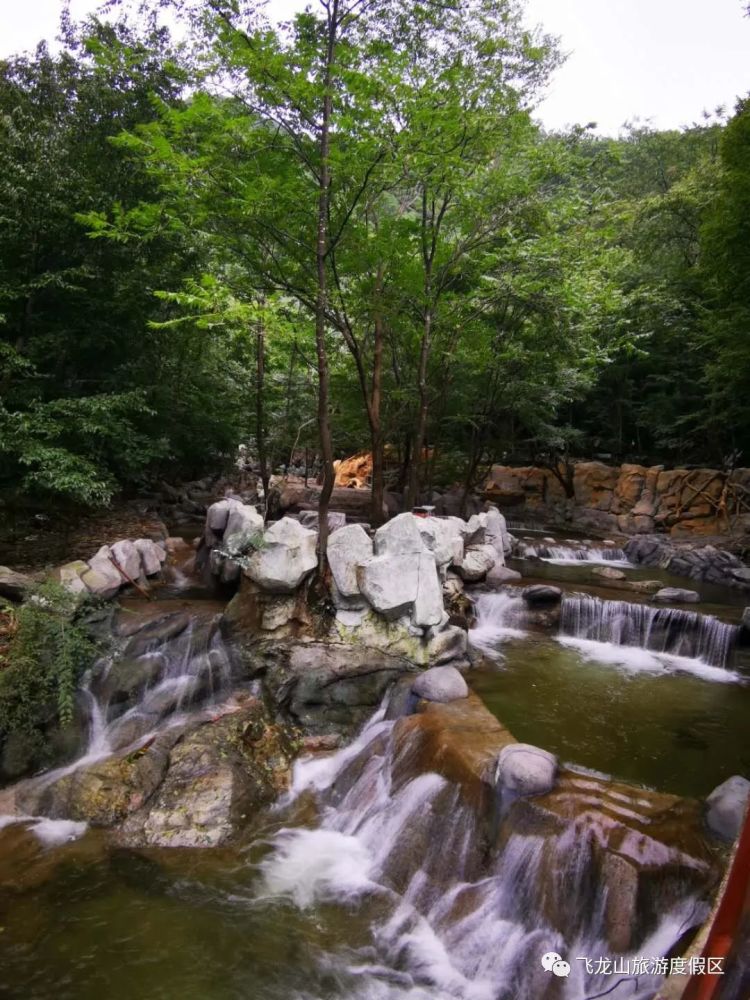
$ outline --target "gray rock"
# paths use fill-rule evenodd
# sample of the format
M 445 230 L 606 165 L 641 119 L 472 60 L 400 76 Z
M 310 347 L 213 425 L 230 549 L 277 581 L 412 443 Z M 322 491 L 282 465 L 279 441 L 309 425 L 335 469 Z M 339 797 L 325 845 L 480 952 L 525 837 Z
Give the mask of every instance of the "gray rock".
M 446 572 L 448 565 L 460 563 L 463 557 L 464 547 L 462 533 L 463 522 L 458 518 L 446 518 L 431 517 L 417 519 L 419 531 L 424 545 L 433 555 L 439 570 Z
M 81 578 L 87 589 L 92 593 L 104 599 L 110 599 L 116 595 L 125 581 L 110 560 L 111 551 L 109 546 L 102 546 L 95 555 L 88 562 L 88 570 L 81 573 Z
M 706 822 L 711 830 L 722 839 L 732 842 L 739 836 L 750 799 L 750 781 L 739 775 L 734 775 L 718 786 L 707 798 Z
M 562 592 L 560 588 L 549 585 L 538 584 L 524 588 L 521 595 L 526 603 L 530 606 L 534 607 L 545 606 L 559 603 L 562 598 Z
M 372 558 L 357 568 L 357 579 L 360 590 L 372 607 L 379 613 L 389 618 L 394 619 L 411 613 L 412 607 L 417 598 L 419 583 L 419 554 L 412 553 L 400 555 L 379 555 Z
M 463 560 L 456 568 L 460 576 L 467 582 L 476 582 L 483 579 L 496 564 L 497 554 L 493 546 L 486 544 L 478 544 L 467 547 Z
M 56 569 L 52 575 L 68 592 L 77 595 L 85 594 L 89 592 L 98 593 L 83 579 L 90 567 L 80 559 L 66 564 Z M 116 589 L 110 593 L 109 589 L 106 594 L 101 596 L 109 597 L 113 595 L 119 591 L 119 581 Z
M 159 546 L 150 539 L 141 538 L 136 540 L 134 544 L 139 554 L 141 565 L 141 571 L 144 576 L 153 576 L 158 574 L 161 570 L 162 565 L 166 558 L 166 551 Z
M 412 624 L 421 627 L 428 627 L 440 624 L 443 620 L 444 612 L 442 589 L 435 561 L 432 555 L 428 551 L 416 555 L 417 565 L 417 590 L 412 613 Z
M 26 593 L 33 584 L 32 579 L 9 568 L 4 566 L 0 566 L 0 596 L 16 602 L 23 600 Z
M 604 579 L 621 580 L 626 579 L 626 573 L 613 567 L 605 566 L 597 566 L 592 569 L 592 574 Z
M 428 647 L 428 662 L 432 665 L 436 666 L 454 661 L 464 661 L 467 655 L 468 643 L 468 636 L 466 631 L 458 626 L 447 625 L 440 628 L 431 629 Z
M 504 565 L 505 557 L 511 550 L 512 544 L 508 532 L 505 518 L 496 507 L 490 507 L 486 514 L 485 541 L 493 546 L 498 555 L 496 565 Z
M 333 578 L 340 595 L 344 597 L 357 597 L 361 594 L 357 578 L 357 567 L 363 564 L 373 557 L 373 542 L 360 524 L 353 524 L 341 527 L 329 536 L 327 550 L 328 560 Z
M 522 574 L 503 565 L 496 564 L 490 570 L 487 575 L 486 580 L 487 584 L 501 584 L 522 579 Z
M 376 556 L 402 556 L 410 554 L 417 554 L 426 550 L 418 526 L 419 519 L 411 513 L 403 513 L 389 521 L 375 532 L 374 541 L 374 552 Z
M 232 507 L 236 505 L 236 501 L 226 498 L 211 505 L 208 509 L 206 516 L 206 527 L 215 533 L 220 533 L 225 531 Z
M 664 587 L 654 594 L 652 600 L 661 603 L 693 603 L 700 601 L 700 595 L 694 591 L 680 588 Z
M 497 758 L 495 776 L 497 785 L 506 791 L 523 796 L 540 795 L 549 792 L 554 786 L 557 770 L 557 757 L 545 750 L 528 744 L 516 743 L 503 748 Z
M 306 529 L 297 521 L 289 517 L 285 517 L 270 526 L 265 532 L 260 550 L 256 551 L 249 560 L 245 574 L 263 589 L 275 593 L 291 593 L 298 587 L 307 574 L 317 567 L 317 557 L 316 550 L 317 534 Z
M 135 581 L 141 576 L 141 560 L 139 551 L 134 542 L 128 539 L 124 539 L 116 542 L 111 547 L 111 553 L 119 566 L 129 578 Z
M 427 670 L 416 678 L 412 686 L 413 693 L 419 697 L 429 701 L 444 703 L 468 697 L 468 687 L 464 678 L 456 668 L 451 666 L 436 666 Z
M 252 505 L 236 504 L 231 507 L 228 515 L 224 532 L 222 547 L 232 555 L 239 555 L 245 553 L 252 545 L 254 541 L 259 540 L 263 533 L 264 525 L 263 518 Z
M 486 513 L 472 515 L 463 527 L 464 542 L 466 547 L 482 545 L 486 543 L 486 535 L 487 517 Z

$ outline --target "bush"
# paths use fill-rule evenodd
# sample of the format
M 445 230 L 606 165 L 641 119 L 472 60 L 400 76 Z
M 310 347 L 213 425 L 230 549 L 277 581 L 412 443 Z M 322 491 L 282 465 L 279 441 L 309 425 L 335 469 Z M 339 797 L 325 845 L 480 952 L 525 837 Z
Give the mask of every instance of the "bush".
M 96 656 L 97 648 L 83 621 L 83 613 L 90 601 L 81 602 L 57 583 L 45 582 L 36 588 L 20 608 L 5 607 L 6 631 L 11 637 L 0 658 L 0 741 L 3 745 L 4 770 L 17 773 L 24 769 L 21 761 L 5 761 L 10 746 L 14 748 L 14 757 L 21 757 L 37 765 L 47 763 L 52 754 L 49 733 L 68 727 L 73 720 L 76 689 L 82 674 Z

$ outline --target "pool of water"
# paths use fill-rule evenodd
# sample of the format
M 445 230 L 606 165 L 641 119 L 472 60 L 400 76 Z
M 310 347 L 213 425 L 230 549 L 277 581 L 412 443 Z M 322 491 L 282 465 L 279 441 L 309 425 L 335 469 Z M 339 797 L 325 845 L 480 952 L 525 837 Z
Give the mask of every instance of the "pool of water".
M 732 774 L 750 775 L 750 685 L 745 673 L 706 666 L 699 661 L 656 655 L 647 650 L 546 635 L 514 633 L 483 639 L 484 664 L 467 674 L 471 686 L 518 740 L 548 749 L 566 761 L 660 790 L 688 796 L 703 796 Z

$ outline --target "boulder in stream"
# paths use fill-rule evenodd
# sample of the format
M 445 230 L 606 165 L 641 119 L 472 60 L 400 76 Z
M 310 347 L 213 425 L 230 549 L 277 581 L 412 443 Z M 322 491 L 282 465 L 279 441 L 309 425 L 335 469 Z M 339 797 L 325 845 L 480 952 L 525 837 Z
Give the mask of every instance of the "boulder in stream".
M 698 592 L 692 590 L 672 587 L 663 587 L 653 595 L 652 600 L 661 603 L 697 603 L 700 599 Z
M 312 570 L 316 568 L 318 562 L 316 552 L 317 534 L 305 528 L 296 520 L 290 517 L 285 517 L 270 526 L 265 532 L 259 549 L 250 557 L 245 570 L 246 575 L 263 589 L 273 593 L 292 593 Z
M 498 786 L 503 790 L 523 796 L 547 794 L 554 786 L 557 770 L 557 758 L 550 752 L 528 744 L 516 743 L 503 748 L 498 756 L 495 775 Z
M 706 804 L 707 808 L 706 821 L 711 831 L 725 841 L 732 842 L 739 836 L 750 800 L 750 781 L 739 775 L 733 775 L 721 784 L 707 797 Z
M 465 680 L 459 671 L 453 666 L 437 666 L 429 669 L 419 675 L 412 685 L 411 689 L 415 695 L 428 701 L 444 703 L 468 697 L 469 690 Z

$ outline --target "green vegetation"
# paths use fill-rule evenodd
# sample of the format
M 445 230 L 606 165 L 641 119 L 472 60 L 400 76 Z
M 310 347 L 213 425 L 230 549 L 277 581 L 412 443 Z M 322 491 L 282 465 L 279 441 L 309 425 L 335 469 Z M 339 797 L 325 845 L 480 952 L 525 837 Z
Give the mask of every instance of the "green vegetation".
M 678 132 L 632 127 L 619 139 L 597 137 L 589 127 L 548 134 L 533 119 L 539 89 L 561 61 L 554 40 L 528 29 L 518 0 L 462 0 L 451 5 L 385 0 L 311 8 L 286 26 L 272 26 L 242 0 L 193 0 L 177 5 L 189 36 L 178 46 L 159 22 L 161 2 L 144 0 L 130 18 L 117 3 L 99 20 L 65 25 L 62 54 L 39 51 L 0 63 L 0 493 L 7 503 L 63 499 L 94 506 L 156 477 L 197 475 L 228 459 L 240 440 L 249 441 L 266 480 L 298 444 L 318 453 L 330 489 L 333 459 L 367 448 L 375 455 L 373 518 L 379 518 L 386 447 L 402 471 L 395 484 L 411 500 L 442 478 L 474 484 L 493 460 L 555 461 L 570 456 L 722 465 L 749 461 L 750 104 Z
M 47 762 L 52 754 L 51 739 L 59 742 L 60 732 L 70 726 L 73 720 L 75 692 L 83 672 L 92 662 L 97 647 L 83 619 L 91 600 L 83 604 L 59 584 L 48 580 L 36 588 L 23 604 L 17 607 L 7 604 L 1 609 L 6 619 L 5 630 L 11 637 L 0 658 L 0 745 L 2 749 L 2 771 L 12 774 L 26 769 L 31 759 L 38 765 Z

